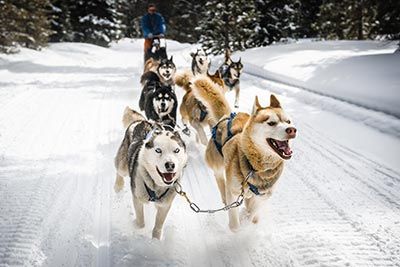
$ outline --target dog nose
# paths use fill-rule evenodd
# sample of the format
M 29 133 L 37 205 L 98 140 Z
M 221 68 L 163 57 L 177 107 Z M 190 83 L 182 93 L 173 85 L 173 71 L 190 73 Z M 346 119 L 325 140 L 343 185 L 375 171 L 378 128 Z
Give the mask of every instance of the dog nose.
M 172 172 L 174 170 L 175 166 L 176 165 L 172 162 L 166 162 L 165 165 L 165 167 L 168 172 Z
M 297 129 L 293 127 L 289 127 L 285 130 L 289 137 L 290 138 L 295 138 L 296 136 Z
M 164 109 L 166 105 L 163 101 L 161 104 L 162 109 L 163 107 Z

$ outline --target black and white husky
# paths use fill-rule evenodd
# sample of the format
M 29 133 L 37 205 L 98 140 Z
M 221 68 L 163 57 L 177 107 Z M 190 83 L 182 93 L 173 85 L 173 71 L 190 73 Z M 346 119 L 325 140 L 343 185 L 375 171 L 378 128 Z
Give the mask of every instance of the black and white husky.
M 207 55 L 203 49 L 197 49 L 195 53 L 192 53 L 190 54 L 192 58 L 192 63 L 191 67 L 193 75 L 195 76 L 199 74 L 206 74 L 209 68 L 211 62 L 210 61 Z
M 176 95 L 174 91 L 170 85 L 164 85 L 157 81 L 149 81 L 144 85 L 139 102 L 139 106 L 141 110 L 145 112 L 147 118 L 154 121 L 163 123 L 168 125 L 174 128 L 176 124 L 176 115 L 178 103 Z
M 116 192 L 121 191 L 124 185 L 124 181 L 123 177 L 129 176 L 136 218 L 134 222 L 139 229 L 145 226 L 143 206 L 150 202 L 154 202 L 157 212 L 154 226 L 151 237 L 160 239 L 164 223 L 172 203 L 176 195 L 174 188 L 174 183 L 182 178 L 183 170 L 186 165 L 188 157 L 185 144 L 180 135 L 177 131 L 173 131 L 170 127 L 145 120 L 140 114 L 127 107 L 124 114 L 124 125 L 130 124 L 126 130 L 124 138 L 115 158 L 115 166 L 117 171 L 115 184 L 114 188 Z
M 149 69 L 145 68 L 145 71 L 141 77 L 141 84 L 144 86 L 145 83 L 149 81 L 158 81 L 163 84 L 172 85 L 174 85 L 174 76 L 176 72 L 176 67 L 173 61 L 173 57 L 172 56 L 168 59 L 163 59 L 159 61 L 156 61 L 152 60 Z
M 243 66 L 241 62 L 241 58 L 236 62 L 232 61 L 231 57 L 230 56 L 231 54 L 229 49 L 225 49 L 225 60 L 223 64 L 219 67 L 219 70 L 221 74 L 225 84 L 226 89 L 230 91 L 235 89 L 235 108 L 239 108 L 240 81 L 240 76 L 242 72 Z

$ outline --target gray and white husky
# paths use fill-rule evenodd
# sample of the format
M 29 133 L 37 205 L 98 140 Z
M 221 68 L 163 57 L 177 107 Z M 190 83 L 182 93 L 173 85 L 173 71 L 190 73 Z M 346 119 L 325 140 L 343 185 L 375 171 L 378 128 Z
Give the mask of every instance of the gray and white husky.
M 203 49 L 197 49 L 195 53 L 191 52 L 193 53 L 190 54 L 192 58 L 192 63 L 191 67 L 193 75 L 195 76 L 201 74 L 206 74 L 208 70 L 211 63 L 206 53 Z
M 182 178 L 183 170 L 186 165 L 188 157 L 185 144 L 179 133 L 168 126 L 161 124 L 145 120 L 143 116 L 135 111 L 127 107 L 124 112 L 123 123 L 127 127 L 124 138 L 115 159 L 115 164 L 117 172 L 115 184 L 114 188 L 116 192 L 120 192 L 124 185 L 123 177 L 129 176 L 130 178 L 132 195 L 136 218 L 135 223 L 138 228 L 143 228 L 145 225 L 143 208 L 145 203 L 154 202 L 157 211 L 152 236 L 154 238 L 160 239 L 164 222 L 170 209 L 172 203 L 176 195 L 174 188 L 174 183 Z

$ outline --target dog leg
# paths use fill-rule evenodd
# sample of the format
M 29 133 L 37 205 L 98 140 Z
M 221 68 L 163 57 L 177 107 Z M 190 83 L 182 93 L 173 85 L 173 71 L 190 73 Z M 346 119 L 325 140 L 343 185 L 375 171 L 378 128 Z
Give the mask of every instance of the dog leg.
M 114 187 L 115 192 L 117 193 L 121 191 L 123 189 L 124 185 L 124 178 L 120 175 L 117 173 L 115 182 Z
M 231 231 L 236 232 L 239 228 L 240 225 L 239 218 L 238 208 L 233 208 L 229 210 L 229 226 L 231 230 Z M 234 196 L 230 190 L 226 190 L 226 199 L 227 203 L 231 203 L 235 201 L 236 200 Z
M 143 204 L 133 193 L 133 201 L 135 212 L 136 219 L 134 221 L 136 227 L 139 228 L 144 228 L 145 225 L 144 218 Z
M 216 170 L 214 171 L 214 175 L 216 179 L 216 180 L 221 196 L 223 204 L 225 205 L 227 204 L 226 199 L 225 182 L 224 171 L 222 170 Z
M 171 204 L 170 204 L 166 206 L 159 206 L 157 207 L 157 211 L 155 225 L 152 232 L 152 237 L 158 239 L 160 239 L 162 231 L 163 225 L 164 223 L 171 206 Z
M 235 108 L 239 108 L 239 100 L 240 88 L 239 86 L 235 86 L 235 105 L 234 103 Z
M 192 125 L 195 129 L 197 133 L 197 136 L 202 144 L 206 146 L 208 142 L 206 135 L 202 126 L 198 123 L 193 123 Z
M 245 199 L 245 202 L 246 210 L 248 214 L 248 218 L 252 223 L 257 224 L 258 222 L 258 213 L 260 206 L 260 201 L 255 198 L 256 197 L 252 197 L 248 199 Z

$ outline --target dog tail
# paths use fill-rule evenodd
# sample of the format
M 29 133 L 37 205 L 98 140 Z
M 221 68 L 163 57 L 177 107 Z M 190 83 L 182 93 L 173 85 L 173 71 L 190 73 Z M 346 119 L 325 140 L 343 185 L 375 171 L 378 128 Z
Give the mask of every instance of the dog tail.
M 185 71 L 177 73 L 176 73 L 174 78 L 175 84 L 187 91 L 191 90 L 191 86 L 190 88 L 191 83 L 190 82 L 193 77 L 193 75 L 189 70 L 185 70 Z
M 215 83 L 208 77 L 204 75 L 196 77 L 192 80 L 192 84 L 191 88 L 194 95 L 207 109 L 210 114 L 211 124 L 214 125 L 224 116 L 231 114 L 231 109 L 227 100 L 226 99 L 219 86 Z
M 137 121 L 144 120 L 146 119 L 139 113 L 127 106 L 124 111 L 123 117 L 122 120 L 124 128 L 128 128 L 131 124 Z

